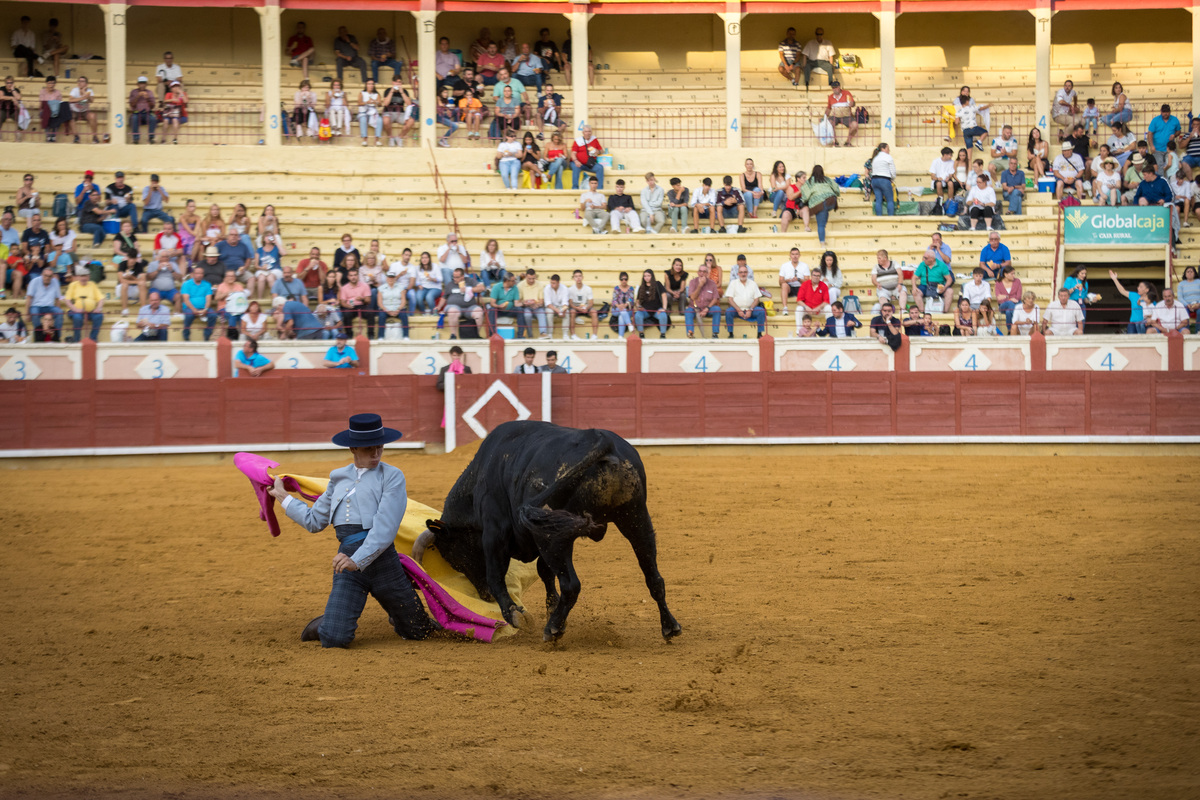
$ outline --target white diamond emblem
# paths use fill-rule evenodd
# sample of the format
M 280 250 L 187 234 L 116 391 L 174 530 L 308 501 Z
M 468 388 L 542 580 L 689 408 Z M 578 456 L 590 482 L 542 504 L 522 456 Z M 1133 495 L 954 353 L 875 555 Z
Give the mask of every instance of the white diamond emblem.
M 949 364 L 951 369 L 957 371 L 987 371 L 991 365 L 990 359 L 981 351 L 974 347 L 966 347 Z
M 846 350 L 839 348 L 833 348 L 823 352 L 813 363 L 813 369 L 821 371 L 833 371 L 837 372 L 854 370 L 857 365 Z
M 530 409 L 523 404 L 509 387 L 500 380 L 497 380 L 462 414 L 462 418 L 475 433 L 481 438 L 485 438 L 488 432 L 478 420 L 476 416 L 488 403 L 492 398 L 499 394 L 507 400 L 517 412 L 518 420 L 528 420 L 531 415 Z
M 1095 371 L 1121 371 L 1129 364 L 1128 359 L 1118 351 L 1110 347 L 1105 347 L 1096 350 L 1086 361 L 1089 367 Z
M 177 373 L 178 368 L 166 354 L 160 355 L 152 354 L 144 358 L 134 371 L 144 379 L 156 379 L 171 378 Z
M 680 362 L 681 370 L 691 373 L 709 373 L 719 371 L 723 366 L 714 354 L 704 349 L 698 349 L 691 352 Z
M 35 361 L 26 356 L 13 356 L 0 369 L 0 377 L 6 380 L 36 380 L 42 372 Z

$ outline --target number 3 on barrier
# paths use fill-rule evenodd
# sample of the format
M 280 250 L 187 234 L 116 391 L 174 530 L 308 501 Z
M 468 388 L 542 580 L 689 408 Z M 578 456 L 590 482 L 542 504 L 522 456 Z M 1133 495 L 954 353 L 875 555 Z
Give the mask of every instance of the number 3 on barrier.
M 435 356 L 425 356 L 426 368 L 425 375 L 434 375 L 437 371 L 436 365 L 437 363 Z
M 26 363 L 22 360 L 18 360 L 13 363 L 17 371 L 15 380 L 27 380 L 26 369 Z
M 154 359 L 151 363 L 154 371 L 151 376 L 152 379 L 160 379 L 164 377 L 163 362 L 161 359 Z
M 115 127 L 119 129 L 124 127 L 124 115 L 119 113 L 115 115 L 114 120 Z

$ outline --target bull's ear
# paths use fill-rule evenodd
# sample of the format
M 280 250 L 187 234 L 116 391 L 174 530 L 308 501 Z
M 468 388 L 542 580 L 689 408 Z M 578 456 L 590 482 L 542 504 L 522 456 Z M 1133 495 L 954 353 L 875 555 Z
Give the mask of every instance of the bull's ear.
M 443 523 L 439 520 L 426 520 L 426 528 L 436 533 L 442 532 L 444 529 Z

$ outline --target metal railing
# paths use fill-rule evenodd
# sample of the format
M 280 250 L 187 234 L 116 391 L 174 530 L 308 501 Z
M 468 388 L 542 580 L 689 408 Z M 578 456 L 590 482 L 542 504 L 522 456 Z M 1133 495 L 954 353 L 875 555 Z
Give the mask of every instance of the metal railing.
M 33 100 L 25 99 L 25 106 L 30 116 L 27 129 L 21 130 L 15 125 L 15 120 L 7 120 L 0 128 L 0 142 L 16 142 L 39 143 L 52 141 L 74 143 L 77 136 L 80 143 L 92 143 L 93 135 L 90 121 L 86 117 L 76 120 L 70 111 L 63 112 L 71 118 L 64 122 L 53 131 L 43 129 L 41 123 L 41 110 L 35 94 Z M 107 106 L 92 103 L 88 111 L 93 114 L 96 126 L 96 138 L 101 142 L 107 141 L 109 127 Z
M 192 102 L 186 106 L 186 115 L 179 120 L 179 124 L 159 112 L 146 112 L 138 114 L 125 110 L 117 121 L 119 126 L 124 129 L 127 142 L 145 144 L 151 143 L 208 144 L 255 144 L 263 142 L 263 106 L 259 104 L 239 104 Z

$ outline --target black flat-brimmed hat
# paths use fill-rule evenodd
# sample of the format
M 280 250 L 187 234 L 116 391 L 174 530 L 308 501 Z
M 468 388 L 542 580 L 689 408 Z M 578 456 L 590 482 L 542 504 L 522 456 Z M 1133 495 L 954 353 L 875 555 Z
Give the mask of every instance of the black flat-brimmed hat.
M 400 431 L 382 426 L 382 418 L 376 414 L 357 414 L 349 417 L 349 428 L 332 437 L 332 442 L 336 445 L 343 447 L 371 447 L 383 445 L 400 439 L 403 435 Z

